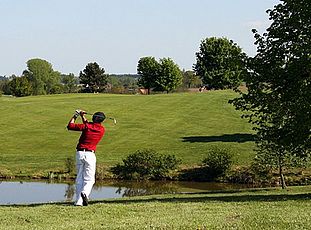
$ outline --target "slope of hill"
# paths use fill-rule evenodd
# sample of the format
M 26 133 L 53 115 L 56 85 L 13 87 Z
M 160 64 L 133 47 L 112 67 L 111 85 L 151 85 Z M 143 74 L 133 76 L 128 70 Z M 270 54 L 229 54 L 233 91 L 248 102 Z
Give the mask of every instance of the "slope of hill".
M 211 91 L 204 93 L 189 93 L 163 94 L 146 96 L 138 95 L 85 94 L 54 95 L 17 98 L 0 97 L 2 117 L 0 121 L 1 132 L 0 143 L 1 148 L 0 161 L 0 170 L 14 173 L 29 174 L 37 172 L 50 171 L 64 168 L 66 158 L 74 156 L 76 144 L 80 133 L 66 130 L 66 125 L 76 108 L 80 108 L 90 112 L 104 111 L 107 116 L 115 117 L 118 122 L 116 126 L 109 120 L 105 121 L 106 134 L 98 147 L 97 154 L 98 162 L 110 166 L 122 161 L 123 158 L 139 149 L 150 148 L 154 149 L 160 153 L 169 154 L 174 154 L 181 159 L 184 165 L 190 165 L 199 164 L 210 147 L 221 145 L 230 148 L 235 155 L 235 164 L 247 164 L 253 156 L 253 149 L 254 145 L 251 127 L 246 120 L 240 119 L 240 113 L 234 110 L 233 106 L 227 103 L 228 99 L 235 97 L 235 93 L 231 91 Z

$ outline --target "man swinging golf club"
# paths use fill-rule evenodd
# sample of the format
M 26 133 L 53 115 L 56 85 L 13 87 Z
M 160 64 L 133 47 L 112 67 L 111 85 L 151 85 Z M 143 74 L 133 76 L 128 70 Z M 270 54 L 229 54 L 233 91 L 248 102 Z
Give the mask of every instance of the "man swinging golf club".
M 97 112 L 93 114 L 92 118 L 92 122 L 88 122 L 85 116 L 86 112 L 81 110 L 76 110 L 73 116 L 70 120 L 67 126 L 68 130 L 79 131 L 83 132 L 82 133 L 76 148 L 76 167 L 77 171 L 76 184 L 76 197 L 75 206 L 88 206 L 88 199 L 95 181 L 96 159 L 95 151 L 97 145 L 103 136 L 105 132 L 105 128 L 101 124 L 106 118 L 104 112 Z M 75 123 L 78 116 L 81 116 L 83 123 Z

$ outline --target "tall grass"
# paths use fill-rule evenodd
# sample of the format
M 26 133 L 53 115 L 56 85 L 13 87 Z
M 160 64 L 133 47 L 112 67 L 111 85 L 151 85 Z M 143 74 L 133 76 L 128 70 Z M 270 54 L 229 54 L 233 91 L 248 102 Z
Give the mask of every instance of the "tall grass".
M 50 170 L 61 170 L 65 168 L 66 159 L 75 154 L 75 147 L 80 134 L 77 132 L 67 131 L 66 126 L 75 109 L 80 108 L 90 112 L 104 111 L 107 116 L 115 117 L 118 122 L 115 126 L 110 120 L 105 121 L 106 133 L 97 150 L 97 158 L 99 163 L 109 166 L 116 164 L 129 154 L 139 149 L 150 148 L 164 154 L 173 154 L 182 160 L 184 165 L 191 165 L 200 163 L 209 148 L 213 146 L 223 146 L 231 149 L 234 154 L 235 164 L 247 164 L 252 157 L 254 144 L 251 137 L 251 128 L 247 121 L 241 119 L 239 112 L 226 102 L 237 95 L 231 91 L 211 91 L 206 93 L 187 93 L 152 95 L 148 96 L 138 95 L 84 94 L 53 95 L 17 98 L 1 97 L 0 102 L 2 118 L 0 122 L 1 129 L 0 134 L 0 170 L 9 170 L 14 173 L 25 174 L 43 173 Z

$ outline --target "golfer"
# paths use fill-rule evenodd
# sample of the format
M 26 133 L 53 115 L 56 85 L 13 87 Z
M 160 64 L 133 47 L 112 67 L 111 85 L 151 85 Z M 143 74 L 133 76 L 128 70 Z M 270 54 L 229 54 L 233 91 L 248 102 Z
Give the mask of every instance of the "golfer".
M 97 145 L 103 136 L 105 132 L 105 128 L 101 124 L 106 118 L 103 112 L 97 112 L 93 114 L 92 121 L 94 122 L 88 122 L 85 116 L 85 111 L 77 110 L 73 116 L 70 120 L 67 126 L 68 130 L 79 131 L 83 132 L 82 133 L 76 148 L 76 167 L 77 171 L 76 184 L 76 197 L 75 206 L 88 206 L 88 199 L 95 181 L 96 159 L 95 151 Z M 81 116 L 83 123 L 75 123 L 78 116 Z

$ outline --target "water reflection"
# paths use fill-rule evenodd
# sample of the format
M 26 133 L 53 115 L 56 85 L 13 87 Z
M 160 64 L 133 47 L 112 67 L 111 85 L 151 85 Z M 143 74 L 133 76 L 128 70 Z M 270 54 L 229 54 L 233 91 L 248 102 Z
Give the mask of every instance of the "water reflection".
M 126 182 L 128 183 L 123 184 L 123 188 L 122 185 L 114 185 L 119 187 L 117 191 L 116 192 L 120 194 L 124 197 L 139 196 L 145 195 L 160 194 L 173 194 L 178 192 L 179 188 L 177 184 L 175 184 L 167 182 L 163 183 L 159 182 L 130 182 L 132 183 Z
M 73 198 L 75 194 L 75 186 L 72 184 L 67 184 L 67 186 L 65 194 L 66 201 L 70 201 L 74 199 Z
M 222 183 L 198 182 L 158 182 L 153 182 L 147 181 L 149 182 L 114 182 L 112 186 L 119 187 L 116 192 L 125 197 L 158 194 L 165 194 L 186 193 L 197 192 L 227 190 L 246 188 L 249 186 L 245 185 L 241 185 Z
M 228 190 L 244 188 L 246 187 L 241 185 L 200 182 L 143 182 L 110 181 L 98 182 L 94 185 L 90 199 L 98 199 L 115 198 L 136 196 L 158 194 L 168 194 L 183 193 L 200 192 L 218 190 Z M 55 183 L 48 181 L 0 181 L 0 204 L 20 204 L 43 203 L 52 202 L 73 201 L 75 196 L 75 189 L 74 182 L 60 183 Z

